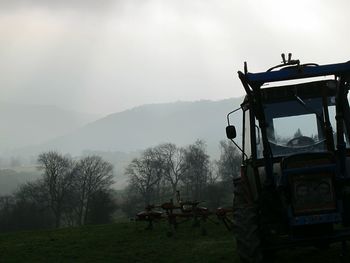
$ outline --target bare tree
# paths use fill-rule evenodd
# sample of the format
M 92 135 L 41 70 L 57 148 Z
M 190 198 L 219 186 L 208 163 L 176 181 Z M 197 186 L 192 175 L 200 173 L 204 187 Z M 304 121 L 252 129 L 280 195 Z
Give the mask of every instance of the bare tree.
M 49 207 L 47 186 L 46 188 L 42 178 L 40 178 L 34 181 L 28 182 L 20 186 L 20 187 L 14 194 L 16 201 L 12 214 L 13 228 L 20 230 L 24 230 L 44 228 L 49 228 L 53 227 L 55 223 L 55 219 L 52 212 Z
M 91 198 L 89 208 L 89 215 L 86 222 L 84 223 L 95 224 L 103 224 L 110 223 L 114 220 L 112 216 L 114 211 L 118 208 L 113 191 L 109 190 L 98 190 L 100 191 L 95 192 Z
M 54 215 L 55 219 L 55 224 L 56 228 L 60 227 L 63 213 L 67 202 L 68 195 L 72 189 L 73 178 L 74 170 L 75 172 L 73 161 L 69 158 L 62 155 L 54 151 L 50 151 L 39 155 L 38 160 L 40 167 L 44 172 L 43 177 L 43 183 L 47 189 L 48 197 L 48 204 Z
M 155 192 L 155 188 L 161 179 L 165 169 L 164 164 L 159 153 L 153 148 L 149 148 L 145 150 L 140 158 L 135 158 L 128 166 L 125 171 L 125 174 L 129 176 L 130 183 L 135 187 L 142 196 L 146 206 L 152 201 L 152 196 Z
M 113 165 L 108 162 L 104 161 L 100 156 L 92 155 L 94 156 L 88 156 L 82 159 L 77 163 L 76 170 L 76 175 L 74 181 L 74 187 L 78 197 L 78 224 L 85 224 L 87 221 L 88 213 L 90 208 L 91 202 L 92 197 L 98 192 L 102 192 L 108 188 L 113 184 Z
M 175 144 L 169 143 L 164 143 L 155 148 L 159 152 L 164 169 L 164 176 L 166 180 L 171 184 L 172 194 L 175 199 L 176 193 L 178 189 L 179 184 L 185 173 L 187 167 L 185 161 L 185 150 L 176 146 Z
M 12 215 L 14 210 L 15 203 L 15 199 L 13 195 L 7 195 L 3 196 L 0 196 L 0 230 L 1 232 L 5 232 L 13 230 L 16 227 L 13 227 L 13 219 Z
M 210 173 L 210 162 L 209 157 L 206 152 L 206 147 L 205 142 L 201 140 L 197 140 L 195 143 L 187 147 L 185 151 L 185 160 L 186 170 L 182 180 L 186 186 L 189 193 L 192 199 L 199 200 L 203 197 L 203 191 L 208 181 Z
M 232 186 L 233 178 L 238 176 L 240 171 L 241 157 L 241 156 L 237 149 L 235 145 L 234 146 L 231 142 L 225 141 L 220 141 L 220 148 L 221 152 L 219 161 L 217 162 L 218 172 L 222 180 L 226 182 L 230 182 Z
M 34 203 L 38 205 L 43 209 L 47 209 L 49 206 L 48 199 L 47 201 L 48 193 L 48 189 L 45 184 L 43 179 L 41 178 L 38 179 L 34 181 L 28 182 L 20 186 L 19 189 L 15 192 L 15 196 L 17 200 L 29 202 Z

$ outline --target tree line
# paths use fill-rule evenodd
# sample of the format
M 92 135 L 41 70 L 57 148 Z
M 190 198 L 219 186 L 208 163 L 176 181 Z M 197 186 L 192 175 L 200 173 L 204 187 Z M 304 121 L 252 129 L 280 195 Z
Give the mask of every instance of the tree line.
M 0 197 L 0 230 L 5 231 L 56 227 L 78 225 L 82 225 L 90 223 L 106 223 L 111 221 L 111 217 L 113 212 L 116 208 L 112 193 L 113 175 L 113 166 L 98 156 L 94 155 L 85 157 L 79 160 L 74 160 L 70 157 L 53 151 L 43 153 L 38 156 L 38 167 L 42 172 L 42 176 L 38 180 L 26 183 L 11 195 Z
M 201 201 L 205 201 L 208 208 L 215 208 L 226 203 L 229 206 L 232 202 L 232 196 L 233 188 L 232 181 L 233 177 L 239 173 L 241 158 L 240 154 L 234 146 L 228 142 L 221 141 L 219 146 L 221 151 L 219 160 L 215 161 L 211 161 L 209 156 L 206 151 L 206 146 L 205 142 L 201 140 L 197 140 L 196 142 L 186 147 L 179 147 L 171 143 L 166 143 L 151 147 L 142 152 L 141 156 L 132 160 L 125 170 L 125 174 L 129 179 L 129 183 L 126 190 L 122 208 L 127 215 L 131 216 L 145 207 L 150 204 L 160 204 L 171 199 L 176 201 L 178 190 L 181 194 L 182 199 Z
M 13 194 L 0 197 L 0 231 L 8 231 L 47 228 L 57 228 L 65 226 L 79 226 L 87 224 L 98 224 L 112 222 L 114 213 L 117 209 L 127 216 L 132 217 L 146 206 L 150 204 L 160 204 L 171 199 L 176 202 L 178 190 L 183 200 L 190 200 L 205 201 L 205 206 L 212 209 L 225 204 L 231 206 L 233 189 L 232 182 L 233 177 L 239 173 L 241 155 L 230 142 L 221 141 L 219 146 L 221 151 L 219 159 L 213 162 L 207 152 L 205 141 L 199 140 L 185 147 L 180 147 L 172 143 L 165 143 L 145 149 L 125 167 L 124 176 L 128 177 L 128 185 L 122 195 L 118 195 L 118 201 L 113 187 L 114 179 L 112 164 L 103 160 L 99 155 L 90 155 L 77 159 L 53 151 L 45 152 L 39 155 L 37 159 L 38 168 L 41 172 L 41 178 L 21 185 Z

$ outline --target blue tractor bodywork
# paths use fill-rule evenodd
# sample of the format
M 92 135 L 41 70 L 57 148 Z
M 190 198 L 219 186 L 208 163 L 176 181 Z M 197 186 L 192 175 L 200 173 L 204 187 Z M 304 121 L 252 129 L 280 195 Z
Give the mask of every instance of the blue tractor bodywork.
M 291 60 L 290 54 L 287 62 L 283 56 L 283 63 L 274 67 L 265 72 L 249 73 L 245 63 L 244 72 L 239 71 L 238 75 L 247 94 L 241 108 L 243 112 L 242 173 L 235 186 L 250 189 L 242 195 L 250 195 L 243 197 L 237 194 L 238 207 L 254 207 L 257 227 L 263 250 L 268 250 L 303 245 L 318 245 L 341 241 L 350 240 L 350 229 L 346 227 L 350 224 L 350 113 L 348 95 L 350 84 L 350 62 L 326 65 L 308 64 L 300 64 L 299 60 Z M 313 133 L 307 136 L 295 132 L 293 139 L 285 136 L 293 126 L 293 119 L 297 119 L 297 127 L 310 126 L 302 130 L 308 132 L 312 126 L 311 120 L 315 122 Z M 283 82 L 284 85 L 272 87 L 265 84 Z M 287 236 L 276 243 L 272 242 L 278 236 Z M 311 78 L 327 76 L 327 79 L 315 80 Z M 290 84 L 290 80 L 299 80 L 298 84 Z M 227 135 L 231 139 L 236 134 Z M 305 120 L 299 121 L 304 116 Z M 243 193 L 238 189 L 237 193 Z
M 340 77 L 348 76 L 350 72 L 350 62 L 341 63 L 325 65 L 307 64 L 294 66 L 277 71 L 270 71 L 258 73 L 245 73 L 247 83 L 252 86 L 260 86 L 265 83 L 270 82 L 282 81 L 289 80 L 306 78 L 323 76 L 332 75 Z

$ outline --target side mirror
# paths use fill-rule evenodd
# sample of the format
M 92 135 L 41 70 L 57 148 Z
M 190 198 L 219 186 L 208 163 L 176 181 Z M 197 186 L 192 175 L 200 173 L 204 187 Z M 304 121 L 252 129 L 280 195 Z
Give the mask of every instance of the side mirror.
M 231 125 L 230 125 L 226 127 L 226 134 L 227 138 L 232 140 L 232 139 L 236 138 L 236 134 L 237 136 L 235 126 Z

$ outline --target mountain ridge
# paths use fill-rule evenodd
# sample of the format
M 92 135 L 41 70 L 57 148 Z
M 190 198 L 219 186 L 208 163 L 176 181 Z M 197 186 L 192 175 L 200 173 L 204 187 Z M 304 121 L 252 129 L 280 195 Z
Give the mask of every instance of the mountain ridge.
M 113 113 L 85 125 L 68 134 L 56 138 L 38 146 L 37 150 L 44 150 L 53 149 L 74 154 L 79 154 L 84 151 L 115 151 L 130 152 L 142 150 L 145 148 L 166 142 L 171 142 L 182 146 L 192 143 L 197 139 L 202 139 L 206 141 L 209 148 L 217 147 L 219 141 L 225 138 L 226 115 L 233 109 L 238 107 L 243 98 L 231 98 L 217 101 L 203 100 L 192 102 L 185 101 L 180 101 L 168 103 L 148 104 L 135 107 L 121 112 Z M 239 126 L 241 117 L 237 114 L 234 118 L 238 120 L 236 122 Z

